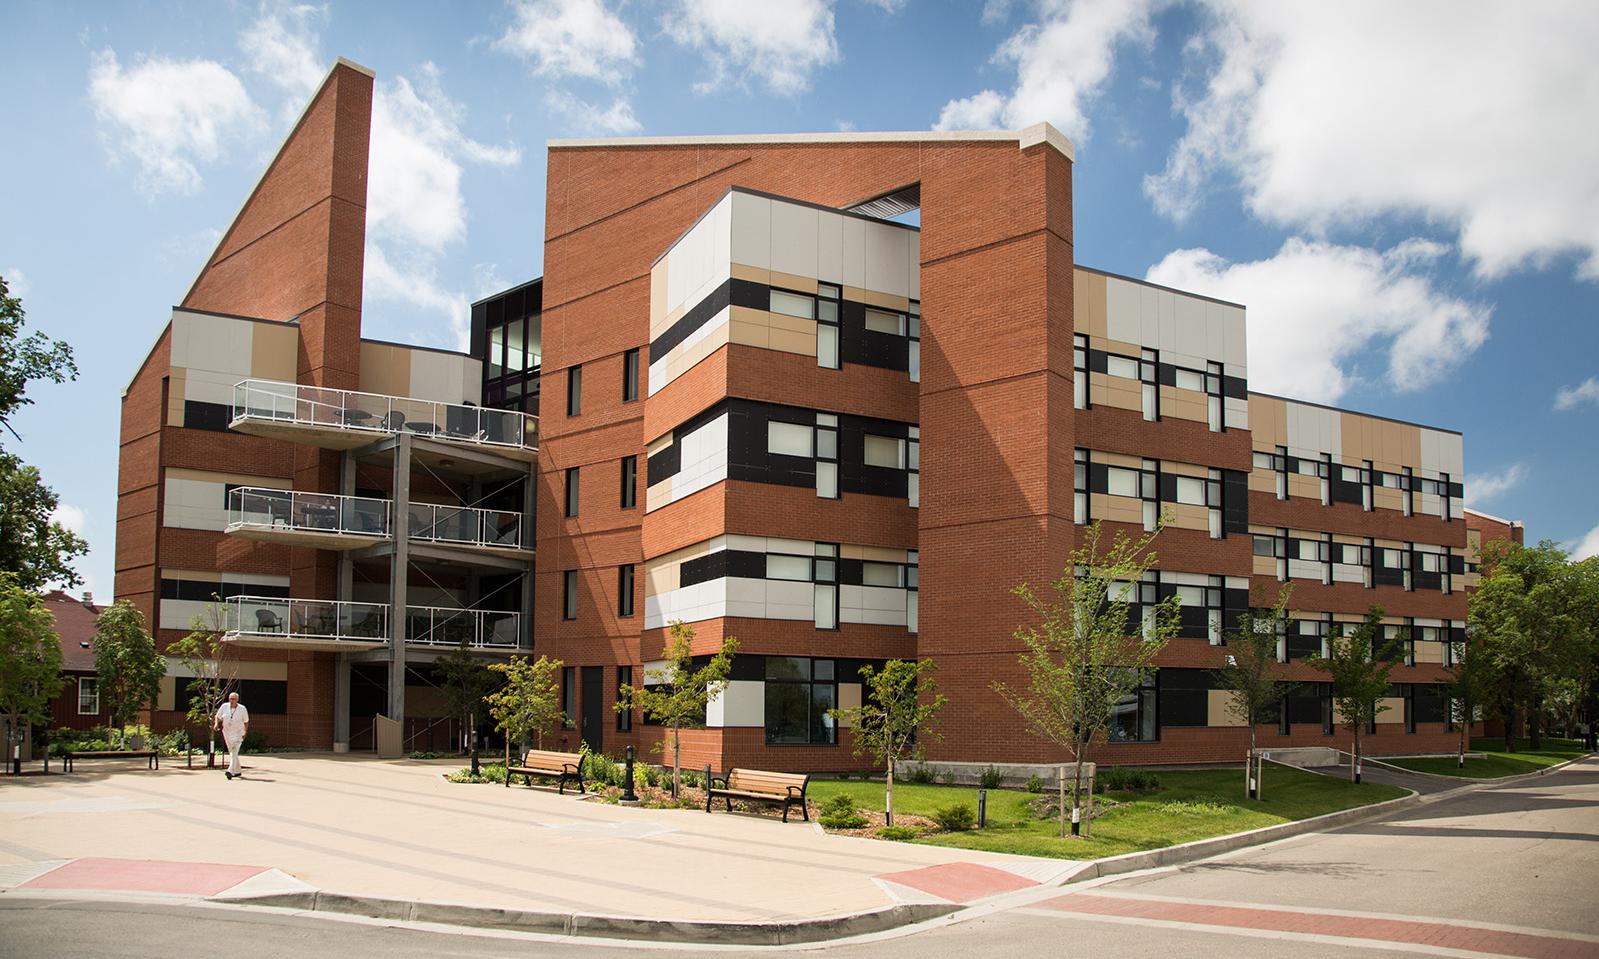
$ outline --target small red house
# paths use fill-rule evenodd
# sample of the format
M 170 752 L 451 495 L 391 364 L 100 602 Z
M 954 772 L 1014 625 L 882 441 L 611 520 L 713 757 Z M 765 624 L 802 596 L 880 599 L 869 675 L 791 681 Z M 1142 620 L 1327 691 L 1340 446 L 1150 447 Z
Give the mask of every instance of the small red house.
M 96 676 L 95 653 L 93 647 L 96 619 L 103 608 L 93 604 L 91 595 L 86 592 L 80 601 L 59 589 L 45 595 L 44 601 L 54 618 L 62 653 L 62 670 L 66 682 L 51 703 L 51 729 L 64 727 L 80 729 L 109 724 L 109 715 L 101 704 Z

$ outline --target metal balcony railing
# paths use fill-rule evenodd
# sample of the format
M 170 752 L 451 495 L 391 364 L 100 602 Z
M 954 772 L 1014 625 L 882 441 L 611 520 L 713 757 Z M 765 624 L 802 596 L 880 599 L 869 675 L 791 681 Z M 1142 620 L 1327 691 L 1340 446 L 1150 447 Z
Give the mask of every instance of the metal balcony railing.
M 294 424 L 387 435 L 403 431 L 440 440 L 525 450 L 537 449 L 537 418 L 519 412 L 265 380 L 248 379 L 235 384 L 231 423 L 236 427 L 253 422 L 280 425 Z
M 225 634 L 231 638 L 273 639 L 303 641 L 307 640 L 366 645 L 389 642 L 389 605 L 310 599 L 293 599 L 240 595 L 225 599 Z
M 501 649 L 515 649 L 520 641 L 520 613 L 493 610 L 411 606 L 407 608 L 406 639 L 408 644 L 452 647 L 461 645 L 463 640 L 469 648 Z
M 526 549 L 521 512 L 489 510 L 463 506 L 412 503 L 409 507 L 409 534 L 413 539 L 450 544 L 478 545 L 516 549 Z
M 246 530 L 278 530 L 357 535 L 369 537 L 388 537 L 391 533 L 390 523 L 391 501 L 383 499 L 254 487 L 238 487 L 229 491 L 227 532 Z

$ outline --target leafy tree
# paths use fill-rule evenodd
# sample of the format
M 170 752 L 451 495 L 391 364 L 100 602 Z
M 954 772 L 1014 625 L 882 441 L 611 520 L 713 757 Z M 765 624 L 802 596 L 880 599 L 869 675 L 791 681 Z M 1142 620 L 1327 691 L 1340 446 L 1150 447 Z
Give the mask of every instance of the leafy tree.
M 213 718 L 238 685 L 238 665 L 232 645 L 223 641 L 223 613 L 219 597 L 212 596 L 217 601 L 208 605 L 205 611 L 191 618 L 191 633 L 169 645 L 169 652 L 178 657 L 192 678 L 184 685 L 189 696 L 185 713 L 189 723 L 207 731 L 208 746 L 207 765 L 214 767 L 216 752 Z
M 558 681 L 564 662 L 541 655 L 535 661 L 523 656 L 513 656 L 509 662 L 490 664 L 489 671 L 504 676 L 504 686 L 486 697 L 491 718 L 495 721 L 496 727 L 505 733 L 508 759 L 512 741 L 524 746 L 532 739 L 541 746 L 544 733 L 558 727 L 563 719 Z
M 1475 642 L 1481 642 L 1492 680 L 1487 697 L 1505 723 L 1507 750 L 1514 751 L 1515 719 L 1526 716 L 1529 744 L 1540 749 L 1543 716 L 1552 686 L 1563 678 L 1581 674 L 1585 662 L 1591 663 L 1596 629 L 1592 604 L 1599 599 L 1588 564 L 1570 562 L 1564 549 L 1547 539 L 1533 548 L 1498 539 L 1482 547 L 1482 575 L 1469 603 L 1469 620 Z
M 847 723 L 853 730 L 855 755 L 870 754 L 886 767 L 885 817 L 887 825 L 893 826 L 893 796 L 895 764 L 904 754 L 916 737 L 938 737 L 929 724 L 948 700 L 938 692 L 934 674 L 937 665 L 931 660 L 889 660 L 879 672 L 868 665 L 859 670 L 866 694 L 860 706 L 829 710 L 829 714 L 842 725 Z
M 1157 554 L 1149 548 L 1162 527 L 1135 540 L 1118 532 L 1109 547 L 1101 553 L 1102 528 L 1098 521 L 1085 527 L 1062 575 L 1049 585 L 1056 598 L 1044 599 L 1027 583 L 1013 589 L 1039 621 L 1019 629 L 1013 635 L 1026 649 L 1017 657 L 1029 680 L 1021 689 L 998 681 L 992 686 L 1023 717 L 1031 733 L 1065 748 L 1074 761 L 1072 803 L 1079 808 L 1083 790 L 1083 766 L 1096 739 L 1106 733 L 1116 708 L 1153 673 L 1153 660 L 1179 629 L 1179 600 L 1175 595 L 1146 608 L 1142 624 L 1129 624 L 1129 613 L 1143 575 L 1157 566 Z M 1065 810 L 1062 806 L 1061 833 L 1065 835 Z
M 20 742 L 23 728 L 30 724 L 48 724 L 50 717 L 50 701 L 60 690 L 64 681 L 61 673 L 62 655 L 53 617 L 38 595 L 19 586 L 16 577 L 8 572 L 0 572 L 0 717 L 7 725 L 5 756 L 10 757 L 13 746 Z
M 62 341 L 51 341 L 38 330 L 24 337 L 22 332 L 26 322 L 21 300 L 11 296 L 7 281 L 0 275 L 0 422 L 15 436 L 9 417 L 15 410 L 34 402 L 25 395 L 28 384 L 35 380 L 49 380 L 59 384 L 77 378 L 78 371 L 70 346 Z
M 673 621 L 668 628 L 669 636 L 665 651 L 665 666 L 645 674 L 643 686 L 622 685 L 615 708 L 618 712 L 637 708 L 646 716 L 669 728 L 673 771 L 672 787 L 674 796 L 679 794 L 681 786 L 681 730 L 703 726 L 708 703 L 721 695 L 727 686 L 738 643 L 735 637 L 727 636 L 720 650 L 698 669 L 694 669 L 692 649 L 694 629 L 680 621 Z
M 157 652 L 154 640 L 146 628 L 144 616 L 129 600 L 122 600 L 107 608 L 97 617 L 94 643 L 98 681 L 102 702 L 110 715 L 113 728 L 120 729 L 135 719 L 139 711 L 150 705 L 158 695 L 160 682 L 166 671 L 165 659 Z
M 1469 640 L 1452 646 L 1452 664 L 1443 676 L 1449 719 L 1456 724 L 1459 732 L 1457 766 L 1462 767 L 1469 747 L 1471 724 L 1481 708 L 1491 684 L 1491 666 L 1480 645 Z
M 36 591 L 53 582 L 69 587 L 82 583 L 71 562 L 88 551 L 83 539 L 50 519 L 60 500 L 42 481 L 39 472 L 14 455 L 0 450 L 0 569 L 13 572 L 21 589 Z M 11 296 L 4 277 L 0 277 L 0 422 L 13 437 L 17 435 L 10 418 L 15 411 L 34 402 L 25 395 L 28 384 L 39 379 L 59 383 L 76 378 L 78 371 L 67 343 L 49 340 L 39 331 L 24 336 L 25 316 L 20 299 Z
M 477 724 L 486 696 L 498 686 L 499 681 L 495 673 L 472 652 L 464 638 L 458 648 L 435 662 L 435 667 L 442 676 L 440 690 L 450 715 L 460 717 L 463 749 L 468 749 L 476 742 Z
M 1391 643 L 1381 646 L 1383 610 L 1375 605 L 1370 607 L 1364 621 L 1346 634 L 1342 626 L 1336 626 L 1327 641 L 1328 654 L 1309 657 L 1309 665 L 1328 673 L 1332 682 L 1334 705 L 1341 718 L 1341 725 L 1353 735 L 1351 779 L 1358 782 L 1358 771 L 1362 756 L 1362 733 L 1387 707 L 1379 702 L 1390 690 L 1390 675 L 1395 663 L 1395 645 Z
M 1292 687 L 1279 679 L 1282 673 L 1278 656 L 1279 642 L 1288 621 L 1288 604 L 1294 587 L 1290 584 L 1281 587 L 1270 609 L 1258 614 L 1252 610 L 1240 614 L 1237 626 L 1225 632 L 1226 652 L 1223 666 L 1212 673 L 1217 688 L 1230 691 L 1232 695 L 1227 705 L 1228 712 L 1243 722 L 1249 729 L 1249 758 L 1246 781 L 1252 783 L 1257 760 L 1257 725 L 1270 716 Z

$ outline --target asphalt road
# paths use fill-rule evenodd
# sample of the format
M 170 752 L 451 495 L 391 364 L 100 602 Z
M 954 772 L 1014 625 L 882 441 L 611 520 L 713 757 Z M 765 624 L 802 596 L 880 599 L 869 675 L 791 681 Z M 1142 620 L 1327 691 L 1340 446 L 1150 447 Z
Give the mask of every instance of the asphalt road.
M 1548 776 L 1442 801 L 1387 819 L 1287 841 L 1225 857 L 1057 894 L 986 916 L 912 935 L 818 949 L 830 956 L 896 957 L 1058 955 L 1071 955 L 1123 957 L 1221 956 L 1269 959 L 1356 955 L 1462 954 L 1599 957 L 1599 759 Z M 104 956 L 159 957 L 208 953 L 240 958 L 377 955 L 388 959 L 506 956 L 634 956 L 652 944 L 623 947 L 399 928 L 373 922 L 301 917 L 240 909 L 123 902 L 77 902 L 0 896 L 0 957 Z

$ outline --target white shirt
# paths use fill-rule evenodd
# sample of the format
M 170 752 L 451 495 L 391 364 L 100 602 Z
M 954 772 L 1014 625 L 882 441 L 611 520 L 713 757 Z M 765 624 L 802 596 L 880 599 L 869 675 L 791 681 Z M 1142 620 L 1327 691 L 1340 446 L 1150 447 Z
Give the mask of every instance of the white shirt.
M 219 708 L 215 718 L 221 723 L 223 734 L 226 739 L 242 738 L 245 734 L 245 725 L 249 719 L 248 711 L 242 704 L 235 706 L 231 704 L 225 703 Z

